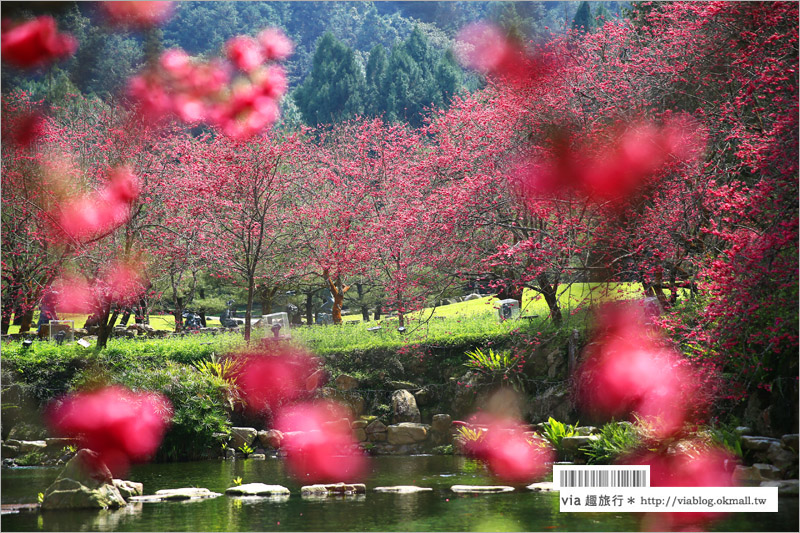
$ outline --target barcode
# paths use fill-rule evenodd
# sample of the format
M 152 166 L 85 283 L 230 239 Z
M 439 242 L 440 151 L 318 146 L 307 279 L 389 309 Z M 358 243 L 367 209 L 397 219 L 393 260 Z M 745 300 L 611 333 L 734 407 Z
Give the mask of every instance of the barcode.
M 560 487 L 648 487 L 647 469 L 606 470 L 591 469 L 592 470 L 560 470 L 559 475 Z

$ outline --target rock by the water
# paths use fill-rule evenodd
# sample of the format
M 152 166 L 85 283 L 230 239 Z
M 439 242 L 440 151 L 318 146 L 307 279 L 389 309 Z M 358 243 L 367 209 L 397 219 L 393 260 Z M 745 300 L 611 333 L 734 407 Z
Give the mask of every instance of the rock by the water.
M 448 414 L 434 414 L 432 420 L 431 429 L 435 432 L 445 433 L 449 433 L 452 425 L 452 417 Z
M 796 495 L 800 494 L 800 489 L 799 480 L 795 479 L 790 480 L 775 480 L 765 481 L 760 484 L 761 487 L 778 487 L 779 494 L 792 495 Z
M 388 429 L 383 423 L 378 420 L 374 420 L 365 428 L 365 432 L 367 436 L 367 440 L 371 442 L 381 442 L 386 441 Z
M 501 493 L 514 491 L 514 488 L 509 486 L 485 486 L 463 485 L 451 485 L 451 490 L 456 493 Z
M 576 428 L 576 436 L 586 436 L 593 435 L 599 433 L 599 429 L 594 426 L 583 426 Z
M 235 449 L 238 449 L 245 445 L 252 445 L 258 435 L 258 431 L 256 429 L 249 427 L 231 427 L 231 440 L 229 446 Z
M 540 482 L 538 483 L 534 483 L 527 486 L 528 489 L 537 492 L 553 492 L 558 490 L 555 487 L 553 482 Z
M 44 451 L 47 446 L 46 440 L 23 441 L 25 440 L 19 442 L 18 446 L 20 453 L 27 453 L 40 451 Z
M 223 494 L 210 491 L 205 488 L 200 488 L 188 487 L 190 488 L 166 489 L 160 490 L 152 495 L 138 496 L 132 497 L 130 501 L 135 502 L 155 502 L 205 499 L 218 497 Z
M 412 444 L 425 441 L 427 437 L 429 426 L 417 423 L 406 422 L 392 425 L 387 428 L 387 440 L 389 444 L 397 445 L 408 444 Z
M 757 470 L 763 480 L 780 480 L 782 476 L 781 475 L 781 470 L 777 467 L 770 464 L 757 463 L 753 465 L 753 468 Z
M 126 502 L 115 485 L 110 470 L 101 462 L 99 454 L 83 448 L 68 462 L 56 480 L 45 491 L 42 506 L 42 510 L 57 509 L 77 509 L 81 508 L 100 509 L 117 508 L 125 506 Z
M 421 487 L 408 485 L 402 485 L 398 486 L 376 487 L 373 489 L 375 492 L 388 493 L 407 494 L 432 491 L 432 488 Z
M 774 443 L 780 445 L 780 441 L 777 439 L 767 437 L 753 436 L 742 436 L 741 439 L 742 447 L 747 450 L 766 452 Z
M 126 501 L 135 496 L 143 496 L 143 484 L 126 480 L 118 479 L 112 479 L 113 484 L 118 490 L 122 496 Z
M 366 494 L 366 488 L 365 484 L 355 484 L 338 483 L 334 484 L 317 484 L 301 487 L 301 494 L 331 495 Z
M 351 428 L 354 429 L 364 429 L 366 428 L 368 424 L 367 420 L 359 419 L 361 420 L 354 420 L 351 424 Z
M 280 449 L 283 439 L 283 433 L 278 430 L 273 429 L 266 431 L 258 431 L 258 439 L 262 446 L 268 449 Z
M 582 454 L 581 449 L 588 445 L 591 442 L 600 438 L 598 435 L 588 435 L 586 436 L 580 436 L 564 437 L 561 441 L 562 448 L 567 455 L 574 457 Z
M 403 389 L 395 391 L 392 395 L 393 423 L 396 424 L 404 422 L 421 423 L 421 416 L 414 397 L 408 390 Z
M 96 488 L 89 488 L 77 481 L 69 478 L 59 478 L 49 486 L 44 495 L 44 499 L 41 506 L 42 510 L 65 509 L 113 509 L 125 506 L 126 502 L 118 490 L 114 485 L 104 484 Z
M 284 495 L 289 495 L 290 493 L 288 488 L 278 485 L 269 485 L 261 483 L 250 483 L 227 488 L 225 494 L 237 496 L 261 496 Z
M 800 449 L 798 445 L 800 438 L 800 434 L 788 434 L 781 437 L 781 446 L 785 449 L 789 450 L 797 454 Z
M 266 455 L 262 453 L 252 453 L 247 457 L 251 460 L 266 460 Z
M 758 469 L 752 466 L 737 465 L 733 471 L 732 478 L 735 482 L 749 484 L 760 483 L 763 479 Z

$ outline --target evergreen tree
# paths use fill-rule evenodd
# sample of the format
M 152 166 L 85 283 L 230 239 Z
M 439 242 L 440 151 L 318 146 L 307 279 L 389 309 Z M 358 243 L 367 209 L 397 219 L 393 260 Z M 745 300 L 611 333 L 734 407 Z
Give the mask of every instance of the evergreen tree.
M 378 116 L 382 114 L 386 111 L 386 105 L 384 96 L 382 90 L 388 67 L 388 62 L 385 48 L 378 43 L 370 52 L 366 68 L 365 114 L 372 116 Z
M 580 31 L 581 32 L 587 32 L 591 30 L 593 26 L 592 23 L 592 18 L 590 6 L 587 1 L 582 1 L 573 19 L 572 28 Z
M 294 94 L 294 99 L 307 125 L 313 125 L 333 123 L 357 114 L 363 114 L 364 108 L 363 99 L 366 87 L 364 77 L 355 57 L 353 50 L 335 38 L 332 33 L 326 32 L 319 41 L 312 62 L 312 68 L 310 74 Z

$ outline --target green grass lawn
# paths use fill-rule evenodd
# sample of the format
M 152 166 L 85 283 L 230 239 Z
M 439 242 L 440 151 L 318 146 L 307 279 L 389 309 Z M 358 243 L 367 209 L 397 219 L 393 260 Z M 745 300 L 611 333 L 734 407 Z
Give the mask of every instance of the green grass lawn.
M 523 297 L 520 319 L 500 322 L 497 315 L 497 298 L 486 297 L 434 308 L 429 308 L 407 315 L 404 333 L 398 330 L 398 321 L 396 317 L 388 317 L 378 321 L 362 322 L 361 314 L 345 315 L 343 325 L 292 328 L 292 337 L 319 355 L 350 350 L 362 350 L 379 347 L 391 348 L 415 343 L 438 344 L 451 344 L 466 341 L 482 341 L 502 337 L 512 332 L 522 330 L 533 334 L 554 328 L 549 319 L 549 310 L 543 298 L 536 291 L 526 290 Z M 576 283 L 564 289 L 560 294 L 560 303 L 566 325 L 573 321 L 583 322 L 587 316 L 584 311 L 596 304 L 610 300 L 641 298 L 643 294 L 639 284 L 629 283 L 600 284 Z M 151 315 L 150 323 L 155 329 L 172 331 L 174 327 L 173 315 Z M 75 327 L 82 327 L 87 315 L 61 314 L 60 319 L 75 320 Z M 209 321 L 208 326 L 219 326 L 218 321 Z M 18 332 L 19 326 L 12 326 L 10 333 Z M 254 338 L 258 337 L 264 332 L 254 331 Z
M 361 314 L 345 315 L 341 326 L 319 326 L 292 329 L 292 335 L 317 353 L 322 354 L 347 350 L 361 350 L 379 347 L 396 347 L 411 343 L 424 342 L 429 344 L 487 340 L 523 330 L 534 334 L 541 330 L 551 329 L 548 305 L 536 291 L 525 290 L 521 307 L 521 317 L 532 317 L 506 321 L 498 321 L 497 307 L 498 299 L 489 296 L 478 299 L 423 310 L 407 316 L 406 332 L 397 332 L 398 323 L 397 318 L 388 318 L 378 321 L 362 322 Z M 564 289 L 560 294 L 560 305 L 565 322 L 585 320 L 587 308 L 605 301 L 640 298 L 644 295 L 639 283 L 577 283 Z
M 174 331 L 174 315 L 150 315 L 149 320 L 152 327 L 157 330 L 161 330 Z M 60 320 L 73 320 L 76 328 L 82 328 L 88 316 L 87 314 L 81 314 L 59 313 L 58 315 Z M 39 316 L 39 312 L 35 311 L 31 331 L 36 332 L 36 326 Z M 218 320 L 207 320 L 208 327 L 217 327 L 221 325 Z M 12 325 L 9 329 L 9 334 L 19 333 L 20 327 Z M 133 325 L 135 320 L 131 316 L 127 325 Z M 116 325 L 121 325 L 121 315 L 115 324 Z

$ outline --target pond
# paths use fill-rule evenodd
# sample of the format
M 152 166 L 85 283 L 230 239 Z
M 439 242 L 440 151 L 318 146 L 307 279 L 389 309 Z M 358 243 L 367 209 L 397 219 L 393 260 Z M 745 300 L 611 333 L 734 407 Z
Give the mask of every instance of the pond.
M 116 511 L 27 512 L 2 515 L 1 531 L 636 531 L 640 529 L 641 515 L 621 513 L 560 513 L 557 493 L 534 493 L 522 487 L 511 493 L 470 496 L 457 496 L 448 489 L 455 484 L 493 484 L 483 466 L 473 460 L 458 456 L 371 457 L 366 496 L 317 500 L 299 496 L 299 485 L 288 478 L 282 461 L 276 459 L 224 461 L 139 465 L 126 478 L 144 484 L 145 495 L 161 489 L 195 486 L 221 492 L 232 485 L 234 477 L 242 477 L 243 483 L 260 482 L 287 486 L 293 493 L 284 501 L 222 497 L 202 501 L 134 504 Z M 781 497 L 779 513 L 735 514 L 713 524 L 708 529 L 719 531 L 798 531 L 798 498 Z M 2 503 L 33 503 L 58 474 L 59 468 L 3 468 L 2 473 Z M 432 492 L 404 495 L 374 493 L 372 486 L 410 484 L 434 488 Z

